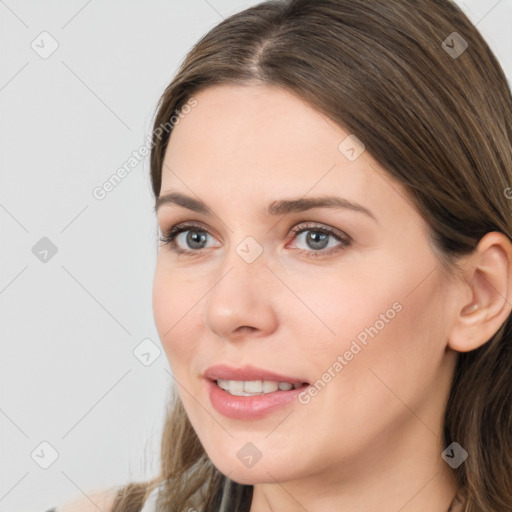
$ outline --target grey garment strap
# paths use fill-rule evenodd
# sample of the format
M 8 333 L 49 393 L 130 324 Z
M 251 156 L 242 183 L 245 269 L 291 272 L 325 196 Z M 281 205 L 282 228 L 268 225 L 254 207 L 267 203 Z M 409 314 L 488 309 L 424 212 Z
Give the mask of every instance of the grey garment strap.
M 228 507 L 232 507 L 233 503 L 234 486 L 236 485 L 233 481 L 226 477 L 223 487 L 221 502 L 219 508 L 219 512 L 235 512 Z M 156 503 L 160 490 L 164 489 L 165 482 L 164 482 L 153 490 L 145 501 L 140 512 L 161 512 L 156 507 Z
M 145 501 L 142 508 L 139 512 L 157 512 L 156 506 L 156 502 L 158 495 L 160 491 L 163 487 L 163 484 L 161 484 L 151 492 Z
M 230 499 L 232 488 L 232 481 L 227 477 L 226 477 L 223 489 L 221 503 L 219 508 L 219 512 L 229 512 L 228 507 Z
M 253 490 L 253 486 L 247 485 L 241 485 L 226 477 L 223 488 L 221 501 L 218 512 L 249 512 L 251 506 Z
M 143 506 L 140 510 L 140 512 L 161 512 L 159 508 L 157 508 L 157 501 L 159 496 L 162 491 L 163 493 L 167 482 L 165 481 L 152 490 L 144 502 Z M 195 504 L 194 506 L 189 508 L 190 511 L 195 510 L 195 506 L 198 506 Z

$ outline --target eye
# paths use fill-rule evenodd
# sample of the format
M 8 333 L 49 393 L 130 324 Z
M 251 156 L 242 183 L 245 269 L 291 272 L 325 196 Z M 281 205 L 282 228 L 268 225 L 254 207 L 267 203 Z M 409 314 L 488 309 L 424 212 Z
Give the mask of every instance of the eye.
M 293 239 L 304 243 L 311 249 L 296 249 L 300 253 L 304 253 L 314 257 L 327 255 L 344 249 L 350 245 L 352 241 L 351 237 L 341 231 L 325 226 L 320 225 L 313 223 L 304 223 L 296 226 L 292 229 Z M 178 254 L 193 255 L 198 255 L 204 249 L 208 248 L 205 244 L 208 238 L 212 236 L 209 232 L 200 225 L 194 224 L 181 223 L 171 227 L 160 239 L 163 245 L 168 245 L 172 251 Z M 338 242 L 333 244 L 330 242 L 334 240 Z
M 170 249 L 179 254 L 196 254 L 206 247 L 204 245 L 208 236 L 212 236 L 207 231 L 199 225 L 193 224 L 180 223 L 171 227 L 168 232 L 161 237 L 160 240 L 164 245 L 168 245 Z M 184 249 L 179 245 L 184 245 L 190 247 L 192 250 Z
M 315 257 L 320 256 L 325 256 L 344 249 L 350 245 L 353 240 L 347 234 L 329 227 L 320 225 L 313 223 L 305 223 L 294 227 L 291 231 L 294 235 L 295 240 L 304 242 L 309 249 L 298 249 L 299 253 L 304 253 Z M 339 242 L 332 244 L 329 239 Z

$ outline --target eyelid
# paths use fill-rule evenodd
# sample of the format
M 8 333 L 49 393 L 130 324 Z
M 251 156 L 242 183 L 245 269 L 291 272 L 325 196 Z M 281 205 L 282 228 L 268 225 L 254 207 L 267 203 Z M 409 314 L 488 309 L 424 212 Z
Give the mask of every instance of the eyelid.
M 310 221 L 305 221 L 297 224 L 293 227 L 289 231 L 295 234 L 310 230 L 313 231 L 322 231 L 327 233 L 342 241 L 349 242 L 353 239 L 345 232 L 331 226 L 321 223 Z

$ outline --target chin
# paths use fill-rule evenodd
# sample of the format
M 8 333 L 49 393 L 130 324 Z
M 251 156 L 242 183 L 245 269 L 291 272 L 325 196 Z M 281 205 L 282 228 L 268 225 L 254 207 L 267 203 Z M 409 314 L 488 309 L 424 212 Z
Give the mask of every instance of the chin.
M 280 482 L 285 481 L 289 478 L 283 478 L 274 474 L 271 469 L 268 473 L 262 468 L 256 471 L 256 468 L 248 469 L 238 469 L 234 470 L 227 465 L 227 471 L 220 471 L 227 477 L 237 483 L 245 485 L 251 485 L 267 483 L 275 483 L 276 480 Z
M 251 467 L 244 467 L 243 463 L 236 458 L 227 460 L 225 457 L 220 460 L 213 458 L 210 459 L 215 466 L 219 471 L 230 479 L 240 484 L 249 485 L 268 483 L 283 482 L 295 479 L 301 477 L 295 472 L 291 473 L 289 465 L 283 464 L 284 460 L 277 460 L 278 456 L 276 453 L 276 456 L 267 458 L 263 457 Z

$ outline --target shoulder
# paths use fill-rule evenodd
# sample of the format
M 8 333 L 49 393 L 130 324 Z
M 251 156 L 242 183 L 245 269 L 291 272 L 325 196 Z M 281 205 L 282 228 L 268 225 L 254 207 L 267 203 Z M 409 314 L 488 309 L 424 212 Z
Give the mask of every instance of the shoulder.
M 116 489 L 110 489 L 103 490 L 80 496 L 55 508 L 55 512 L 98 512 L 99 509 L 103 512 L 111 512 L 117 493 Z

